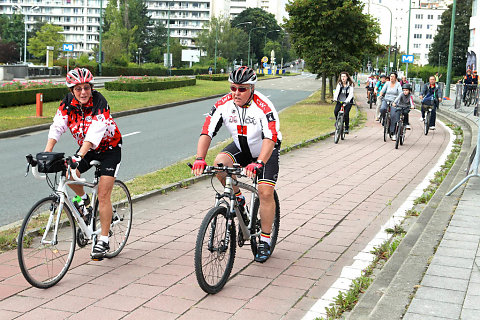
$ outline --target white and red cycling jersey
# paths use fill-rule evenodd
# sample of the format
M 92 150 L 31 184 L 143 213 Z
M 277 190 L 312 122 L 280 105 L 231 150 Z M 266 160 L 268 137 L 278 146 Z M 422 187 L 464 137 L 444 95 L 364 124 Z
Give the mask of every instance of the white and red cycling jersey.
M 202 135 L 209 135 L 212 139 L 224 123 L 233 138 L 234 142 L 238 149 L 244 152 L 249 151 L 254 159 L 259 156 L 264 137 L 271 140 L 280 145 L 282 137 L 279 129 L 280 125 L 277 112 L 269 99 L 256 90 L 249 106 L 245 107 L 239 107 L 234 104 L 232 94 L 227 94 L 217 101 L 206 118 L 202 130 Z
M 94 151 L 100 152 L 108 150 L 118 146 L 121 147 L 122 137 L 120 132 L 115 122 L 111 116 L 109 105 L 105 99 L 98 91 L 92 90 L 92 96 L 87 104 L 82 107 L 80 103 L 76 100 L 72 93 L 68 93 L 61 103 L 54 118 L 49 132 L 48 137 L 59 141 L 60 136 L 69 129 L 80 147 L 86 141 L 92 143 Z

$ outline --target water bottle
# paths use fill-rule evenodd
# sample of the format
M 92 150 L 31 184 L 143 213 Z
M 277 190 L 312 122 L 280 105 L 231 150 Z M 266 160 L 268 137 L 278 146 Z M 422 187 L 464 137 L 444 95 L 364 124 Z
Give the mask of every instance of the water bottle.
M 75 207 L 82 216 L 83 216 L 83 200 L 80 196 L 76 195 L 72 200 L 73 203 Z

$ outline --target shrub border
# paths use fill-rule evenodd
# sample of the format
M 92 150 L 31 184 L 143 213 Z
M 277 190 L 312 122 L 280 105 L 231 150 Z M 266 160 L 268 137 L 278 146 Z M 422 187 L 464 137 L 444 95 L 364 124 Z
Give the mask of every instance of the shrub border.
M 105 82 L 105 89 L 111 91 L 132 91 L 137 92 L 152 91 L 169 89 L 187 86 L 191 86 L 196 85 L 196 78 L 190 78 L 188 79 L 167 79 L 160 81 L 154 81 L 148 82 L 142 81 L 126 83 L 121 82 L 117 81 Z
M 36 101 L 36 93 L 43 93 L 43 102 L 53 101 L 58 100 L 62 100 L 69 90 L 66 86 L 57 86 L 59 87 L 45 88 L 23 89 L 19 90 L 9 91 L 0 91 L 0 107 L 6 107 L 19 105 L 34 104 Z

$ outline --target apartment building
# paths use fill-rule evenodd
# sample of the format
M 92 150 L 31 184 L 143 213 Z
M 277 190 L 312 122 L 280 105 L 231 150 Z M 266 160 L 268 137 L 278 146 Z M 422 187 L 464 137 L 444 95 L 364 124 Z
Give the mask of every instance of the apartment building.
M 480 1 L 479 0 L 473 0 L 472 5 L 472 15 L 470 19 L 470 35 L 468 51 L 467 56 L 467 68 L 478 71 L 479 68 L 480 58 Z
M 410 31 L 410 41 L 408 41 L 408 30 L 409 0 L 364 0 L 365 6 L 365 12 L 370 14 L 379 21 L 381 28 L 381 34 L 378 41 L 383 44 L 388 44 L 391 31 L 391 41 L 392 47 L 396 43 L 401 51 L 407 52 L 407 42 L 409 45 L 409 53 L 415 56 L 415 64 L 423 65 L 428 64 L 428 54 L 435 35 L 441 22 L 441 15 L 454 0 L 411 0 Z M 390 32 L 390 11 L 392 18 L 392 29 Z
M 283 19 L 287 17 L 285 7 L 287 0 L 212 0 L 212 15 L 216 17 L 221 16 L 225 16 L 231 19 L 235 18 L 239 14 L 244 10 L 248 8 L 261 8 L 266 11 L 273 14 L 279 24 L 283 23 Z

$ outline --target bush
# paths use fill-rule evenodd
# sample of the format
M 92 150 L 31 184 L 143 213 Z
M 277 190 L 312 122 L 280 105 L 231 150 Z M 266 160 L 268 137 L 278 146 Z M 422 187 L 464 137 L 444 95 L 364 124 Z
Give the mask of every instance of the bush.
M 219 81 L 223 81 L 228 80 L 229 76 L 224 74 L 219 74 L 211 75 L 207 74 L 204 74 L 200 75 L 196 75 L 196 78 L 200 80 Z
M 122 77 L 115 81 L 105 83 L 105 89 L 113 91 L 131 91 L 138 92 L 151 91 L 162 90 L 181 87 L 187 86 L 191 86 L 196 84 L 196 79 L 194 78 L 159 78 L 151 78 L 147 77 L 139 78 L 130 78 Z
M 11 91 L 0 91 L 0 107 L 6 107 L 15 105 L 19 105 L 32 104 L 36 102 L 36 93 L 43 93 L 43 101 L 45 102 L 58 100 L 62 100 L 69 91 L 65 85 L 61 85 L 63 86 L 59 86 L 48 88 L 41 88 L 27 89 Z
M 156 65 L 148 64 L 148 67 L 144 66 L 140 67 L 124 67 L 104 64 L 102 67 L 102 76 L 164 76 L 168 76 L 168 69 L 160 65 Z M 171 69 L 171 76 L 190 75 L 199 74 L 208 72 L 208 69 L 194 68 L 192 69 Z

